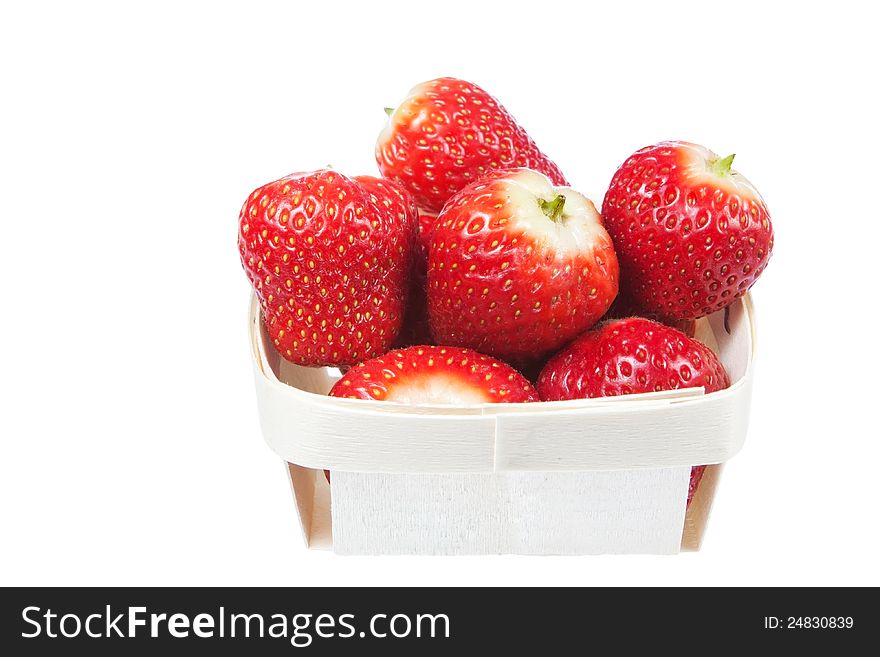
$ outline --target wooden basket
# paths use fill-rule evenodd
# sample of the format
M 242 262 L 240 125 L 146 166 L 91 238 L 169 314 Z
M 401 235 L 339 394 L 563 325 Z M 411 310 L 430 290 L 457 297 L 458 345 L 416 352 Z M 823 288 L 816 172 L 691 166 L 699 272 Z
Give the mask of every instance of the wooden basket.
M 261 427 L 268 444 L 285 462 L 307 546 L 349 554 L 543 554 L 668 553 L 699 549 L 721 468 L 742 446 L 746 435 L 751 391 L 754 327 L 751 303 L 747 295 L 724 311 L 698 321 L 696 337 L 716 351 L 733 381 L 729 388 L 706 396 L 701 388 L 609 398 L 523 404 L 484 404 L 461 407 L 435 406 L 410 407 L 394 403 L 330 398 L 326 394 L 340 374 L 331 368 L 301 368 L 281 358 L 265 332 L 256 300 L 250 306 L 250 334 Z M 710 463 L 692 501 L 686 511 L 686 496 L 691 465 Z M 332 491 L 323 476 L 322 469 L 332 470 Z

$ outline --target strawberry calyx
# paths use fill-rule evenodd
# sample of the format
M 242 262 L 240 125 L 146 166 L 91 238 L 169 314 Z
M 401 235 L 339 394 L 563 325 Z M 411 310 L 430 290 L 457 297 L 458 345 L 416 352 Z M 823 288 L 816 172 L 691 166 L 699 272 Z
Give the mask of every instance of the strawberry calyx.
M 731 171 L 731 166 L 736 154 L 731 154 L 726 157 L 713 160 L 709 162 L 709 170 L 715 175 L 719 177 L 725 177 L 729 175 Z
M 389 107 L 385 107 L 384 110 L 387 116 L 391 116 L 395 110 L 394 108 Z
M 565 196 L 560 194 L 553 199 L 549 201 L 542 199 L 539 200 L 539 205 L 543 213 L 551 220 L 558 223 L 563 216 L 565 201 Z

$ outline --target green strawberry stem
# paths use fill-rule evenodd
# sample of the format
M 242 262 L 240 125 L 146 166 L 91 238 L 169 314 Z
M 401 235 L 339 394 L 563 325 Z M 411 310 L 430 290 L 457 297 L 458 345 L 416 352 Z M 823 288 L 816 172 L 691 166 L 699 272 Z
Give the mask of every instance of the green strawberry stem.
M 394 108 L 386 107 L 385 106 L 384 111 L 386 114 L 386 115 L 390 116 L 393 114 L 394 110 Z
M 565 201 L 565 196 L 560 194 L 556 196 L 553 200 L 548 201 L 542 199 L 538 202 L 544 214 L 554 222 L 558 222 L 562 218 Z
M 735 157 L 735 153 L 724 158 L 720 158 L 715 160 L 710 163 L 710 168 L 715 175 L 722 177 L 729 175 L 732 163 Z

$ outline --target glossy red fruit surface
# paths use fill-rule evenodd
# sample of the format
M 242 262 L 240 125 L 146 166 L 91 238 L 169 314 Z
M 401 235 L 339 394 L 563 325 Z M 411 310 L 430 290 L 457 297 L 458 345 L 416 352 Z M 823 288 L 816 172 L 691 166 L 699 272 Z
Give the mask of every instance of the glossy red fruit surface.
M 722 158 L 704 147 L 684 142 L 668 141 L 644 148 L 633 154 L 615 173 L 603 202 L 602 214 L 618 255 L 625 292 L 645 311 L 670 320 L 695 319 L 725 307 L 747 292 L 765 268 L 773 248 L 773 231 L 766 205 L 754 186 L 743 176 L 731 168 L 733 156 Z
M 428 309 L 432 334 L 437 343 L 471 348 L 513 362 L 531 362 L 560 347 L 594 324 L 607 310 L 618 292 L 618 266 L 612 243 L 592 202 L 571 188 L 554 186 L 546 176 L 524 168 L 494 172 L 455 195 L 445 206 L 434 227 L 428 258 Z
M 625 292 L 620 292 L 603 318 L 603 320 L 621 319 L 631 317 L 643 317 L 664 323 L 683 332 L 689 337 L 694 338 L 696 327 L 696 320 L 673 320 L 665 319 L 656 315 L 656 313 L 647 312 L 639 307 L 636 303 L 632 301 Z
M 419 206 L 437 214 L 452 195 L 490 171 L 501 168 L 525 167 L 544 173 L 557 185 L 568 184 L 559 168 L 538 147 L 525 131 L 498 101 L 477 85 L 466 81 L 447 77 L 429 81 L 416 86 L 393 112 L 376 145 L 376 159 L 383 176 L 399 181 L 414 197 Z
M 281 356 L 297 364 L 312 366 L 345 366 L 384 353 L 398 336 L 408 287 L 416 223 L 415 207 L 409 195 L 393 182 L 367 176 L 352 179 L 330 169 L 313 172 L 293 174 L 258 188 L 249 196 L 240 213 L 238 242 L 242 264 L 259 300 L 269 334 Z
M 645 318 L 633 317 L 607 322 L 584 334 L 550 360 L 539 377 L 537 386 L 542 399 L 546 401 L 611 396 L 695 387 L 704 387 L 707 393 L 727 388 L 730 384 L 729 377 L 717 356 L 706 346 L 676 329 Z
M 518 372 L 501 361 L 467 349 L 436 346 L 414 346 L 394 351 L 360 364 L 350 370 L 334 385 L 329 394 L 336 397 L 379 400 L 413 404 L 471 404 L 505 402 L 531 402 L 539 399 L 533 386 Z

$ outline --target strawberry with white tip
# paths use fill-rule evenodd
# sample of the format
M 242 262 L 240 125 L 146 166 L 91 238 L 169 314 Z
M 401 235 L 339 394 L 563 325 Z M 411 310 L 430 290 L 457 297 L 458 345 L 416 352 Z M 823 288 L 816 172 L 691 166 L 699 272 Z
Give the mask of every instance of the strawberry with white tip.
M 406 349 L 394 350 L 350 369 L 331 389 L 329 396 L 395 402 L 407 404 L 441 404 L 460 405 L 503 402 L 512 403 L 538 401 L 537 391 L 519 372 L 502 362 L 471 350 L 452 347 L 430 346 L 414 346 Z
M 618 291 L 618 264 L 612 243 L 592 202 L 571 188 L 555 186 L 546 176 L 526 168 L 494 172 L 450 198 L 434 225 L 428 257 L 428 309 L 432 334 L 439 344 L 468 347 L 516 363 L 531 362 L 563 346 L 599 320 L 611 304 Z
M 526 132 L 497 100 L 476 84 L 455 78 L 445 77 L 419 84 L 410 91 L 406 99 L 395 110 L 387 110 L 389 119 L 376 144 L 376 159 L 383 176 L 398 181 L 412 194 L 420 208 L 439 213 L 445 203 L 452 195 L 491 171 L 504 168 L 527 167 L 545 174 L 556 184 L 567 184 L 562 172 L 539 148 Z
M 732 168 L 733 156 L 721 157 L 704 147 L 687 142 L 667 141 L 641 149 L 628 158 L 614 175 L 603 202 L 602 212 L 606 227 L 614 241 L 627 294 L 644 313 L 670 320 L 692 320 L 724 308 L 748 291 L 766 267 L 773 247 L 773 231 L 766 204 L 751 182 Z

